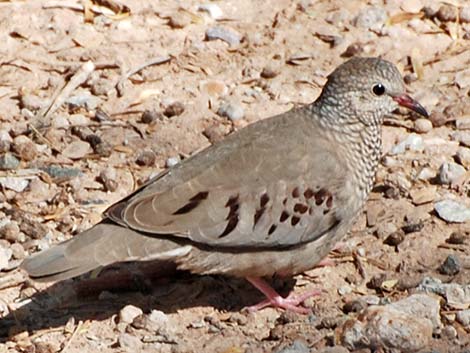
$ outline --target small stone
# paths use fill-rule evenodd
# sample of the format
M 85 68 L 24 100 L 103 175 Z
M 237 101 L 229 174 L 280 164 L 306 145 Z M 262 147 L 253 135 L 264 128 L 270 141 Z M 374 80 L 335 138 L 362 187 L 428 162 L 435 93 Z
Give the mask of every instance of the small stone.
M 445 162 L 440 166 L 437 178 L 438 178 L 439 183 L 443 185 L 448 184 L 454 184 L 459 182 L 463 177 L 466 173 L 465 168 L 458 164 Z
M 63 151 L 62 149 L 62 154 L 64 157 L 76 160 L 84 158 L 86 155 L 92 152 L 90 144 L 87 142 L 79 140 L 76 140 L 67 145 Z
M 240 44 L 242 37 L 242 35 L 233 29 L 225 27 L 219 26 L 209 28 L 206 32 L 206 38 L 210 41 L 219 39 L 224 41 L 231 46 L 235 46 Z
M 424 166 L 419 172 L 417 176 L 418 179 L 424 181 L 429 180 L 434 178 L 436 174 L 431 168 L 425 167 Z
M 228 91 L 227 85 L 222 81 L 216 80 L 205 80 L 200 82 L 199 86 L 201 91 L 208 94 L 209 96 L 213 97 L 217 97 L 226 95 Z
M 11 244 L 10 248 L 12 252 L 12 255 L 14 259 L 21 260 L 25 258 L 26 257 L 26 253 L 22 245 L 17 243 L 13 243 L 15 244 Z
M 409 314 L 417 318 L 429 320 L 432 324 L 433 329 L 439 329 L 442 325 L 440 313 L 440 302 L 439 298 L 425 294 L 421 293 L 417 293 L 396 302 L 386 305 L 389 307 L 407 314 Z
M 46 101 L 42 98 L 35 95 L 30 94 L 20 95 L 20 108 L 24 108 L 27 109 L 32 112 L 37 111 L 46 105 L 48 102 Z
M 428 119 L 434 127 L 439 127 L 445 125 L 449 120 L 446 116 L 446 115 L 441 112 L 436 111 L 432 111 Z
M 93 148 L 95 153 L 99 155 L 101 157 L 105 158 L 110 156 L 113 150 L 113 147 L 108 143 L 104 141 L 100 143 L 99 143 Z
M 229 321 L 232 322 L 239 324 L 237 325 L 243 326 L 247 324 L 248 322 L 248 320 L 246 316 L 241 314 L 242 313 L 234 313 L 230 315 Z
M 459 18 L 461 22 L 466 23 L 470 23 L 470 6 L 465 6 L 460 9 L 460 13 Z
M 343 311 L 345 314 L 354 313 L 358 313 L 366 309 L 368 305 L 365 301 L 360 299 L 356 299 L 348 302 L 343 306 Z
M 452 325 L 448 325 L 444 327 L 441 332 L 441 338 L 449 340 L 455 339 L 457 336 L 457 331 Z
M 139 352 L 141 349 L 143 344 L 141 340 L 139 338 L 128 333 L 121 333 L 118 338 L 119 347 L 123 349 L 126 352 L 133 352 L 131 353 Z
M 403 79 L 406 84 L 410 84 L 414 82 L 418 79 L 418 76 L 414 73 L 409 73 L 411 74 L 406 74 L 403 78 Z
M 423 140 L 422 137 L 416 134 L 413 133 L 408 135 L 405 139 L 396 145 L 391 149 L 390 154 L 394 155 L 403 153 L 407 150 L 416 151 L 422 151 L 424 148 Z
M 149 150 L 148 150 L 140 153 L 136 160 L 136 163 L 141 166 L 151 166 L 155 165 L 156 160 L 156 156 L 154 152 Z
M 89 92 L 83 92 L 83 93 L 76 95 L 71 96 L 66 99 L 65 104 L 66 102 L 71 109 L 83 108 L 87 110 L 94 110 L 97 108 L 101 101 L 97 96 L 93 95 Z
M 134 319 L 138 316 L 143 314 L 143 311 L 139 308 L 135 306 L 131 305 L 127 305 L 121 309 L 119 313 L 119 322 L 122 322 L 127 324 L 132 323 Z
M 466 237 L 463 233 L 457 232 L 453 232 L 446 241 L 447 243 L 452 244 L 460 245 L 465 243 Z
M 7 130 L 0 130 L 0 151 L 1 153 L 6 152 L 8 152 L 10 149 L 11 144 L 13 140 Z
M 437 213 L 439 217 L 448 222 L 461 223 L 465 222 L 470 221 L 470 209 L 466 207 L 460 203 L 454 200 L 447 199 L 437 202 L 434 207 L 434 208 Z
M 405 238 L 405 233 L 402 231 L 399 231 L 392 233 L 384 240 L 384 244 L 386 244 L 392 246 L 397 246 L 401 243 L 402 243 Z
M 367 7 L 362 10 L 359 13 L 352 21 L 353 25 L 357 27 L 369 29 L 380 29 L 384 25 L 387 18 L 387 14 L 383 7 Z
M 460 262 L 457 256 L 455 255 L 449 255 L 440 267 L 439 270 L 441 274 L 453 276 L 460 272 L 461 268 Z
M 184 11 L 177 11 L 177 12 L 171 15 L 169 19 L 168 23 L 171 28 L 176 28 L 180 29 L 185 27 L 191 23 L 191 19 L 190 14 Z
M 455 156 L 456 161 L 463 166 L 463 167 L 468 168 L 470 167 L 470 149 L 465 147 L 459 147 Z
M 158 120 L 162 117 L 162 114 L 154 110 L 145 110 L 142 115 L 141 119 L 142 123 L 149 124 L 153 123 Z
M 274 352 L 277 353 L 310 353 L 310 349 L 308 347 L 304 342 L 299 340 L 295 340 L 293 343 L 278 350 Z
M 205 129 L 202 133 L 212 144 L 222 140 L 230 131 L 230 127 L 226 125 L 222 124 L 214 124 Z
M 217 20 L 222 18 L 223 16 L 223 12 L 217 4 L 212 3 L 208 3 L 206 4 L 202 4 L 198 6 L 198 11 L 200 11 L 208 13 L 212 19 Z
M 341 57 L 347 58 L 359 55 L 360 54 L 364 51 L 364 48 L 362 44 L 357 42 L 350 44 L 346 49 L 341 55 Z
M 265 66 L 259 75 L 263 78 L 270 79 L 275 77 L 279 74 L 279 70 L 275 68 L 270 66 Z
M 450 137 L 451 137 L 452 140 L 457 141 L 462 145 L 468 147 L 470 147 L 470 133 L 466 131 L 457 131 L 459 132 L 452 133 Z
M 343 296 L 352 292 L 352 288 L 349 286 L 340 286 L 342 287 L 338 288 L 338 294 L 342 296 Z
M 21 135 L 14 138 L 11 148 L 20 158 L 22 160 L 27 161 L 31 161 L 37 156 L 38 152 L 36 145 L 33 141 L 31 141 L 27 136 Z
M 8 268 L 9 266 L 9 262 L 11 258 L 13 253 L 11 249 L 9 248 L 5 248 L 1 246 L 0 247 L 0 271 L 1 271 Z
M 182 114 L 183 113 L 185 109 L 184 105 L 180 102 L 173 102 L 165 108 L 163 114 L 168 117 L 178 116 Z
M 414 130 L 418 133 L 426 133 L 432 130 L 433 126 L 432 122 L 427 119 L 418 118 L 414 123 Z
M 464 116 L 459 118 L 455 121 L 456 127 L 457 129 L 461 130 L 470 129 L 470 116 Z M 470 71 L 468 74 L 470 75 Z
M 464 89 L 470 86 L 470 69 L 460 70 L 455 76 L 455 78 L 454 80 L 458 87 L 462 89 Z
M 438 9 L 430 6 L 426 6 L 422 8 L 422 10 L 424 14 L 425 18 L 431 19 L 435 17 L 437 13 Z
M 435 201 L 436 196 L 437 188 L 436 186 L 428 186 L 430 187 L 425 187 L 417 189 L 412 189 L 410 192 L 410 196 L 412 201 L 414 205 L 420 205 Z
M 117 179 L 117 173 L 115 169 L 111 167 L 109 167 L 100 172 L 99 178 L 103 184 L 106 190 L 112 192 L 116 191 L 119 185 L 116 179 Z
M 90 120 L 85 116 L 81 114 L 73 114 L 69 116 L 68 119 L 71 125 L 75 127 L 79 126 L 88 125 L 90 122 Z
M 398 231 L 398 230 L 397 226 L 393 223 L 389 222 L 379 222 L 375 234 L 376 235 L 378 239 L 384 239 L 394 232 Z
M 46 167 L 41 168 L 41 170 L 45 172 L 57 182 L 57 183 L 67 181 L 74 178 L 79 176 L 83 174 L 82 173 L 80 169 L 76 168 L 71 168 L 63 167 L 55 165 L 51 165 Z
M 167 159 L 165 163 L 167 168 L 169 168 L 173 167 L 181 162 L 181 158 L 179 156 L 177 157 L 171 157 Z
M 132 322 L 132 326 L 138 329 L 142 329 L 146 330 L 150 332 L 158 333 L 161 331 L 166 329 L 169 325 L 169 319 L 167 315 L 161 311 L 156 310 L 152 310 L 149 314 L 142 314 L 137 316 Z
M 4 188 L 12 190 L 16 192 L 22 192 L 26 189 L 29 184 L 29 179 L 18 177 L 0 177 L 0 183 Z
M 229 118 L 231 121 L 235 121 L 240 120 L 244 118 L 245 114 L 243 107 L 239 104 L 226 102 L 221 105 L 216 113 L 220 116 Z
M 0 157 L 0 170 L 12 170 L 17 169 L 20 163 L 20 162 L 15 156 L 8 152 L 3 154 Z
M 5 239 L 13 243 L 18 241 L 20 234 L 20 229 L 18 223 L 15 221 L 10 221 L 0 228 L 0 238 Z
M 443 4 L 439 9 L 436 14 L 436 16 L 440 21 L 447 22 L 455 22 L 457 18 L 458 12 L 458 8 L 448 4 Z
M 456 316 L 456 320 L 464 326 L 469 326 L 470 324 L 470 309 L 465 309 L 467 310 L 462 310 L 457 312 Z
M 403 232 L 406 234 L 417 232 L 421 231 L 423 229 L 424 225 L 425 224 L 421 221 L 419 221 L 415 223 L 411 222 L 407 222 L 402 228 Z

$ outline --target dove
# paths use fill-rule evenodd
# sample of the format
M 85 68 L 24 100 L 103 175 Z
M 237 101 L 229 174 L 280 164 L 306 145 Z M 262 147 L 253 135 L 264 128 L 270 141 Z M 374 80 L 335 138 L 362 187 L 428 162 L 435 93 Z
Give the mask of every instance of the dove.
M 383 59 L 355 57 L 341 64 L 329 75 L 320 95 L 313 103 L 251 124 L 156 176 L 136 191 L 107 209 L 102 222 L 62 243 L 27 258 L 21 265 L 31 278 L 40 281 L 64 280 L 116 262 L 161 260 L 173 262 L 179 269 L 202 275 L 220 274 L 245 278 L 266 296 L 266 300 L 249 308 L 255 310 L 270 306 L 303 313 L 308 309 L 301 305 L 306 298 L 318 294 L 318 290 L 281 297 L 265 279 L 274 276 L 289 277 L 314 268 L 348 232 L 362 208 L 372 187 L 381 154 L 381 127 L 384 116 L 402 105 L 427 118 L 427 111 L 407 94 L 401 75 L 393 64 Z

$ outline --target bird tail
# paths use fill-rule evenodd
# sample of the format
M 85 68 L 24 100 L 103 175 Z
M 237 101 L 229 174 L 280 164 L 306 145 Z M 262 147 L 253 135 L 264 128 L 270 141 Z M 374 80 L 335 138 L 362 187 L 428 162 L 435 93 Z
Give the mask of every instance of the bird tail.
M 140 260 L 152 260 L 159 259 L 166 260 L 187 254 L 191 248 L 169 240 L 150 236 L 116 224 L 112 222 L 105 220 L 86 231 L 77 235 L 73 238 L 32 256 L 23 261 L 21 267 L 35 280 L 44 282 L 64 280 L 83 274 L 101 266 L 105 266 L 116 262 Z

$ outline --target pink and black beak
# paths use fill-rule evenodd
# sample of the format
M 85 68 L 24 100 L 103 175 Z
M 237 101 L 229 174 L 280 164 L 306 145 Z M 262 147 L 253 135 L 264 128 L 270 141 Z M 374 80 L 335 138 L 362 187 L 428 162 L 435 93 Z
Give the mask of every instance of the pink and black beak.
M 399 105 L 407 108 L 427 118 L 429 115 L 423 106 L 420 104 L 415 100 L 408 95 L 404 93 L 405 94 L 398 95 L 393 97 L 393 98 Z

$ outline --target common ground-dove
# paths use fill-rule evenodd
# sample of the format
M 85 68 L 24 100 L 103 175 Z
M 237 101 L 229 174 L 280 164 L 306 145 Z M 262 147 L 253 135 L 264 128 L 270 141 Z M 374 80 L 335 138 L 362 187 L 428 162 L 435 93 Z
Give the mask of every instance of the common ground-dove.
M 25 260 L 22 266 L 32 278 L 43 281 L 66 279 L 115 262 L 129 261 L 172 260 L 178 268 L 200 274 L 223 274 L 247 278 L 253 285 L 266 295 L 267 299 L 252 309 L 257 309 L 269 305 L 304 312 L 305 308 L 300 306 L 303 300 L 315 292 L 282 298 L 262 278 L 270 275 L 291 276 L 313 268 L 348 231 L 362 207 L 371 189 L 381 153 L 381 127 L 383 116 L 401 105 L 427 117 L 425 109 L 405 93 L 405 89 L 400 73 L 392 63 L 376 58 L 353 58 L 341 65 L 330 75 L 320 96 L 314 103 L 252 124 L 157 176 L 135 192 L 108 209 L 102 222 L 69 240 Z

